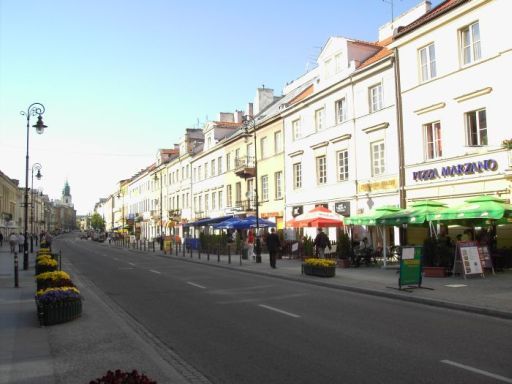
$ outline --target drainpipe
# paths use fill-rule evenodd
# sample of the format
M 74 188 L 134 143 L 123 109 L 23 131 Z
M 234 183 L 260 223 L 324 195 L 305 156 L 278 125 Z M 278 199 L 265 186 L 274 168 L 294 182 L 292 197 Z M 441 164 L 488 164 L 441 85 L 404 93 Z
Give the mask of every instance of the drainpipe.
M 398 48 L 394 48 L 393 52 L 394 56 L 395 91 L 397 118 L 398 147 L 399 161 L 399 204 L 401 209 L 406 209 L 405 172 L 404 145 L 403 116 L 401 92 L 400 74 L 399 55 Z M 405 229 L 401 227 L 400 230 L 400 244 L 407 244 L 406 232 Z

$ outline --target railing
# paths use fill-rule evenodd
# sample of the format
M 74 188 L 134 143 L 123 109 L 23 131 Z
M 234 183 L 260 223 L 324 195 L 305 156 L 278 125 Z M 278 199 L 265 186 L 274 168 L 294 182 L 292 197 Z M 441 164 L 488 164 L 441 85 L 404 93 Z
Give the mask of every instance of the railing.
M 242 210 L 243 211 L 255 211 L 256 207 L 256 204 L 255 199 L 246 199 L 248 200 L 244 200 L 236 201 L 234 206 L 233 208 Z
M 253 156 L 241 156 L 243 157 L 239 157 L 235 158 L 235 170 L 241 168 L 254 168 L 255 166 L 255 157 Z

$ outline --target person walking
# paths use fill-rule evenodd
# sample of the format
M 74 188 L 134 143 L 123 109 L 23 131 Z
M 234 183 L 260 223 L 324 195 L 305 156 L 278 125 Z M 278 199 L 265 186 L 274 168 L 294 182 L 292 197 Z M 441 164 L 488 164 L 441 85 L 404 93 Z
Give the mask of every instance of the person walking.
M 322 228 L 319 227 L 317 230 L 317 234 L 314 241 L 314 244 L 316 248 L 318 257 L 320 258 L 324 258 L 325 256 L 325 249 L 327 246 L 330 250 L 331 248 L 330 241 L 327 235 L 323 232 Z
M 254 250 L 254 248 L 255 238 L 254 233 L 252 229 L 248 231 L 247 240 L 247 247 L 248 251 L 247 254 L 249 259 L 255 259 Z
M 18 237 L 18 241 L 19 253 L 23 253 L 24 251 L 25 237 L 21 232 Z
M 270 261 L 270 265 L 272 268 L 276 268 L 276 257 L 277 253 L 279 250 L 281 245 L 279 237 L 276 232 L 275 228 L 271 228 L 271 232 L 268 234 L 266 239 L 267 247 L 269 254 Z
M 15 253 L 16 251 L 16 247 L 18 244 L 18 237 L 13 231 L 10 236 L 9 238 L 10 250 L 11 253 Z

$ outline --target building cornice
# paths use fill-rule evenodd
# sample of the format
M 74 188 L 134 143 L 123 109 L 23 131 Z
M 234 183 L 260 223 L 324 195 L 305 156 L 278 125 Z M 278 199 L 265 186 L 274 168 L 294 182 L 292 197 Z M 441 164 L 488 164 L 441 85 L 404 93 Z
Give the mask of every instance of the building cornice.
M 444 108 L 446 105 L 446 103 L 445 102 L 442 102 L 434 104 L 425 107 L 415 110 L 414 111 L 415 114 L 418 115 L 424 114 L 435 110 Z
M 465 94 L 454 98 L 454 100 L 460 103 L 461 102 L 474 98 L 487 94 L 491 93 L 494 89 L 491 87 L 487 87 L 476 91 Z
M 389 128 L 389 123 L 387 122 L 383 122 L 385 123 L 382 123 L 372 126 L 362 129 L 363 132 L 367 134 L 380 130 Z

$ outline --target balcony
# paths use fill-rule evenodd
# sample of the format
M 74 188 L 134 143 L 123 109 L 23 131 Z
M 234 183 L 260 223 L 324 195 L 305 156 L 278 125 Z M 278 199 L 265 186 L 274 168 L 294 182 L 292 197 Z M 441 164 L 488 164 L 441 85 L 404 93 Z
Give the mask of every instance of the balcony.
M 237 176 L 245 179 L 254 177 L 256 172 L 255 163 L 255 156 L 247 156 L 235 158 L 235 166 L 234 171 Z
M 247 212 L 252 212 L 256 210 L 256 208 L 255 199 L 248 199 L 244 200 L 236 201 L 234 206 L 231 208 L 234 210 L 239 210 Z

